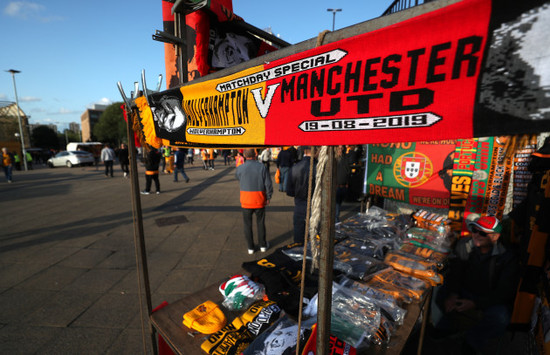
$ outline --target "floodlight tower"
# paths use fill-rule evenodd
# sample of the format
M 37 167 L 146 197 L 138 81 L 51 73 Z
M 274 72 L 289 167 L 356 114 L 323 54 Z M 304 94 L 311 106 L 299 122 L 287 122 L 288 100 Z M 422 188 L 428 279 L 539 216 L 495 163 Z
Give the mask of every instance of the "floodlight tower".
M 20 71 L 12 69 L 8 70 L 6 70 L 6 72 L 10 72 L 12 74 L 14 90 L 16 103 L 17 107 L 16 109 L 18 120 L 20 135 L 22 154 L 22 159 L 24 163 L 24 168 L 26 172 L 28 169 L 27 165 L 26 152 L 24 142 L 24 138 L 22 124 L 22 120 L 20 114 L 20 110 L 19 106 L 17 93 L 16 86 L 15 74 L 20 73 Z
M 333 14 L 333 20 L 332 31 L 336 30 L 335 29 L 335 17 L 337 12 L 341 12 L 343 10 L 340 8 L 336 9 L 328 8 L 327 10 L 328 12 L 332 12 Z

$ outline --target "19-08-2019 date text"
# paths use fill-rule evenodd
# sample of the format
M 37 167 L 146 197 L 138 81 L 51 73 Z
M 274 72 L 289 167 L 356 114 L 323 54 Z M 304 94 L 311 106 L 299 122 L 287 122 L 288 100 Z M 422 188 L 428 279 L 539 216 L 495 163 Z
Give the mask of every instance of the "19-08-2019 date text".
M 383 129 L 409 128 L 422 127 L 429 127 L 441 120 L 441 117 L 431 113 L 418 113 L 416 114 L 375 117 L 369 118 L 356 118 L 338 119 L 320 120 L 304 121 L 298 126 L 302 131 L 307 132 L 334 131 L 366 130 Z

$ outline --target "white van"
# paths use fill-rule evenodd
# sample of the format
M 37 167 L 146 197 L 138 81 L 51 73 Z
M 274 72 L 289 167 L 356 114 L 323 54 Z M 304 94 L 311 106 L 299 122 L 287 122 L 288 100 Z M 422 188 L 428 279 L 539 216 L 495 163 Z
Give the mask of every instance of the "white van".
M 66 149 L 68 151 L 85 151 L 89 152 L 94 156 L 95 164 L 97 165 L 98 164 L 102 148 L 103 148 L 103 143 L 99 142 L 71 142 L 67 144 Z
M 71 142 L 67 144 L 66 149 L 68 151 L 75 151 L 79 150 L 88 151 L 92 153 L 93 150 L 97 150 L 101 151 L 103 144 L 100 142 Z

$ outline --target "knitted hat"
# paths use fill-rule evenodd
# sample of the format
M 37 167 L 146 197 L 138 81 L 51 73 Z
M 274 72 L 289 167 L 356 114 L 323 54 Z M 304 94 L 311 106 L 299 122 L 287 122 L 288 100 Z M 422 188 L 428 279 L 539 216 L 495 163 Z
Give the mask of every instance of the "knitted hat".
M 473 220 L 475 221 L 468 222 L 468 227 L 471 232 L 474 226 L 475 227 L 487 233 L 500 233 L 502 230 L 502 226 L 497 218 L 493 216 L 484 216 Z
M 211 334 L 217 332 L 225 326 L 227 320 L 224 314 L 218 306 L 218 305 L 211 301 L 206 301 L 183 315 L 183 324 L 189 328 L 200 332 L 204 334 Z
M 244 275 L 234 275 L 228 280 L 220 285 L 219 290 L 225 298 L 223 305 L 227 307 L 231 310 L 238 310 L 249 306 L 254 301 L 263 297 L 265 291 L 262 285 L 257 284 Z

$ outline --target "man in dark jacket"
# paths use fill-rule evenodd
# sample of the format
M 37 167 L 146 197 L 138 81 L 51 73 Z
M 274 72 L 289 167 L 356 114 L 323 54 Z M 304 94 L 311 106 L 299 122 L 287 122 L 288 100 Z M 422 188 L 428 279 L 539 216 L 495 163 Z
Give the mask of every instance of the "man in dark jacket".
M 305 231 L 309 182 L 309 176 L 311 157 L 311 146 L 304 146 L 300 148 L 303 152 L 303 158 L 289 170 L 286 187 L 286 192 L 288 196 L 294 197 L 295 206 L 293 219 L 294 229 L 294 243 L 303 243 L 305 238 Z M 315 167 L 314 165 L 313 174 L 313 185 L 314 187 L 315 175 Z
M 154 147 L 150 147 L 150 149 L 146 157 L 145 165 L 146 171 L 146 186 L 145 190 L 140 193 L 146 195 L 150 194 L 151 185 L 153 181 L 155 182 L 156 194 L 160 194 L 159 169 L 160 162 L 162 157 L 161 153 Z
M 340 216 L 341 206 L 347 195 L 351 173 L 351 167 L 350 158 L 348 154 L 346 154 L 344 146 L 339 146 L 336 151 L 337 169 L 337 187 L 336 194 L 335 217 L 335 221 L 338 222 L 340 221 Z
M 178 182 L 178 172 L 181 172 L 182 175 L 185 180 L 187 184 L 190 180 L 186 173 L 185 174 L 184 166 L 185 158 L 187 154 L 187 149 L 183 148 L 178 148 L 178 149 L 174 155 L 174 162 L 175 166 L 174 171 L 174 182 Z
M 122 142 L 121 147 L 118 151 L 118 158 L 124 178 L 127 178 L 129 173 L 129 153 L 127 145 L 123 143 Z
M 483 216 L 469 223 L 468 227 L 471 232 L 471 237 L 459 239 L 455 249 L 455 257 L 451 260 L 450 271 L 443 286 L 438 293 L 437 302 L 444 313 L 443 318 L 437 323 L 437 328 L 447 334 L 465 331 L 465 345 L 479 352 L 482 351 L 487 340 L 504 334 L 510 321 L 511 309 L 517 287 L 518 277 L 518 263 L 515 253 L 506 249 L 499 239 L 502 228 L 500 221 L 494 216 Z
M 289 170 L 294 164 L 297 160 L 297 153 L 296 149 L 292 146 L 291 146 L 286 149 L 284 147 L 279 153 L 277 157 L 276 163 L 278 168 L 280 172 L 280 178 L 279 191 L 286 192 L 286 183 L 288 175 Z

